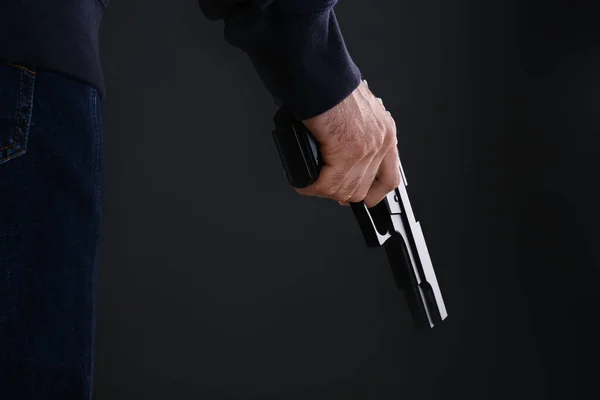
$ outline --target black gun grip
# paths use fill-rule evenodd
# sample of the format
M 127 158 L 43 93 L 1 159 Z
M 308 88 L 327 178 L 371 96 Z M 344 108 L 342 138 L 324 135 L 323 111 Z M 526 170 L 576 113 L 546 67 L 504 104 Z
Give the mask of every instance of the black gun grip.
M 273 137 L 283 165 L 289 183 L 296 188 L 303 188 L 310 185 L 315 182 L 319 174 L 323 164 L 320 152 L 316 142 L 310 132 L 303 123 L 297 120 L 287 108 L 281 107 L 275 115 L 274 120 L 276 129 L 273 132 Z

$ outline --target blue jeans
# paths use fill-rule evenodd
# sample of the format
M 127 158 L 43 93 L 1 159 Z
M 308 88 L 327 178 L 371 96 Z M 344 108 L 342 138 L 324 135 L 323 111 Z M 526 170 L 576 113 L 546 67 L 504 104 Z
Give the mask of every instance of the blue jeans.
M 94 291 L 101 206 L 102 133 L 100 103 L 97 91 L 88 85 L 53 72 L 15 65 L 0 60 L 0 400 L 52 400 L 82 400 L 91 398 L 94 352 Z

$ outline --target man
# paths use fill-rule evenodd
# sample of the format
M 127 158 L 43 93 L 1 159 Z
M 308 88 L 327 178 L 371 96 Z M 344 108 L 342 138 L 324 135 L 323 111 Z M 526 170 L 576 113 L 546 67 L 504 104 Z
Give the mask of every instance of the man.
M 70 0 L 36 1 L 4 0 L 0 7 L 0 185 L 0 399 L 86 399 L 91 396 L 94 352 L 94 287 L 102 188 L 102 133 L 101 100 L 104 88 L 98 48 L 98 27 L 108 0 Z M 299 193 L 333 199 L 344 205 L 364 200 L 368 207 L 375 205 L 399 183 L 400 178 L 394 121 L 378 99 L 371 93 L 347 51 L 333 9 L 337 0 L 276 0 L 216 1 L 200 0 L 201 9 L 210 20 L 224 20 L 226 41 L 247 53 L 268 90 L 312 131 L 321 148 L 325 165 L 318 180 Z

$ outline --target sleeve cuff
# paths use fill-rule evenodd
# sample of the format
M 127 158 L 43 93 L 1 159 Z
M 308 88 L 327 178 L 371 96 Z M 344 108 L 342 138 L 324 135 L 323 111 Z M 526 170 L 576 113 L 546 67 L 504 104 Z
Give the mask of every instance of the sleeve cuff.
M 333 8 L 294 17 L 271 15 L 263 19 L 251 29 L 241 21 L 232 21 L 226 22 L 225 34 L 228 41 L 246 52 L 252 61 L 261 79 L 271 94 L 282 104 L 288 107 L 298 119 L 303 120 L 319 115 L 337 105 L 357 88 L 361 80 L 360 72 L 347 51 Z

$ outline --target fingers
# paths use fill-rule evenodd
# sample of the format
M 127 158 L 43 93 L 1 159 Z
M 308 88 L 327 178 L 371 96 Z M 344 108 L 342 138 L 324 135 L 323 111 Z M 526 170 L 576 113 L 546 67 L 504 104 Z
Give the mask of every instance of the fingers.
M 384 142 L 379 151 L 371 158 L 363 161 L 362 165 L 355 167 L 342 186 L 341 191 L 346 199 L 341 200 L 345 203 L 357 203 L 362 201 L 367 195 L 376 178 L 381 164 L 389 148 L 391 147 L 392 141 L 390 137 L 386 135 Z
M 301 195 L 322 197 L 340 201 L 346 201 L 345 192 L 340 193 L 340 189 L 350 174 L 355 171 L 355 167 L 359 164 L 366 158 L 372 156 L 367 146 L 359 144 L 343 144 L 340 146 L 345 148 L 342 156 L 335 157 L 330 164 L 325 164 L 321 170 L 317 179 L 313 184 L 305 188 L 295 190 Z
M 354 201 L 354 195 L 363 182 L 365 176 L 378 152 L 379 148 L 375 148 L 367 153 L 363 153 L 356 151 L 354 156 L 348 157 L 345 164 L 338 164 L 334 167 L 326 166 L 322 169 L 316 182 L 312 185 L 303 189 L 297 189 L 297 192 L 304 195 L 311 195 L 335 200 L 339 202 L 345 202 Z M 364 191 L 363 197 L 367 195 L 368 187 Z
M 383 141 L 378 147 L 377 152 L 373 157 L 364 160 L 352 170 L 342 185 L 340 189 L 342 200 L 337 202 L 342 205 L 346 205 L 350 203 L 357 203 L 363 201 L 369 192 L 371 187 L 374 183 L 380 169 L 380 166 L 384 158 L 392 147 L 396 148 L 397 143 L 395 123 L 391 117 L 390 122 L 386 131 L 383 137 Z M 382 98 L 376 98 L 381 105 L 384 109 Z
M 313 196 L 327 198 L 333 198 L 339 188 L 351 171 L 353 167 L 340 168 L 339 165 L 334 166 L 328 165 L 324 165 L 321 170 L 317 179 L 313 184 L 304 188 L 297 188 L 296 191 L 300 194 L 306 196 Z
M 398 156 L 397 141 L 395 121 L 390 117 L 390 127 L 386 133 L 383 150 L 372 164 L 355 196 L 348 201 L 355 202 L 364 201 L 367 207 L 372 207 L 379 203 L 387 194 L 398 186 L 397 177 L 400 168 Z
M 364 200 L 365 205 L 369 208 L 373 207 L 383 200 L 385 196 L 399 186 L 401 182 L 401 177 L 398 153 L 397 148 L 394 146 L 384 157 L 379 169 L 377 177 L 370 188 L 368 193 Z
M 376 160 L 372 160 L 367 167 L 367 168 L 362 171 L 362 175 L 360 180 L 356 186 L 353 190 L 351 194 L 347 199 L 346 202 L 351 203 L 357 203 L 362 201 L 366 197 L 368 193 L 370 188 L 374 182 L 380 165 L 383 158 L 383 156 L 377 156 Z

